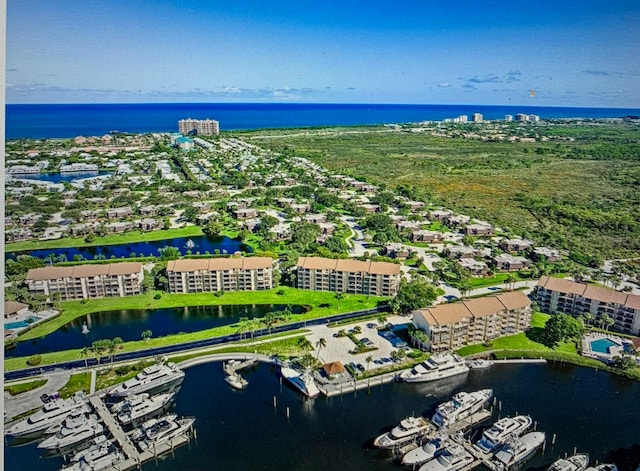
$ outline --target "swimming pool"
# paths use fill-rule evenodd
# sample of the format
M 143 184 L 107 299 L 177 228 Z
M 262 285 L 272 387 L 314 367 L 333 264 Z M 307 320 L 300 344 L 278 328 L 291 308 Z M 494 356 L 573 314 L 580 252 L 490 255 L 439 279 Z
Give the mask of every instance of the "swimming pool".
M 32 316 L 30 316 L 30 317 L 23 321 L 18 321 L 9 323 L 5 323 L 4 326 L 5 329 L 20 329 L 26 327 L 35 322 L 39 320 L 40 320 L 40 318 Z
M 611 353 L 609 348 L 615 346 L 621 346 L 618 343 L 608 338 L 599 338 L 601 339 L 590 341 L 591 350 L 594 352 L 607 354 Z

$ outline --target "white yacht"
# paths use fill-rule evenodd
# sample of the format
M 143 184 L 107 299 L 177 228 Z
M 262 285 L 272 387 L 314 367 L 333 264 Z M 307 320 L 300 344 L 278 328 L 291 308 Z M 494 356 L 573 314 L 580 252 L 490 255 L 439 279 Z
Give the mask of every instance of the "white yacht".
M 138 394 L 146 392 L 152 394 L 160 391 L 172 389 L 182 383 L 185 373 L 172 363 L 165 364 L 157 364 L 146 368 L 133 378 L 128 380 L 111 390 L 108 394 L 111 398 L 123 398 L 132 394 Z
M 117 450 L 114 440 L 107 439 L 105 435 L 99 435 L 92 440 L 88 445 L 88 447 L 68 457 L 70 463 L 74 463 L 79 461 L 90 462 Z
M 302 373 L 288 366 L 283 365 L 281 368 L 281 374 L 286 379 L 299 391 L 304 395 L 310 398 L 317 397 L 320 393 L 320 392 L 312 376 L 307 372 Z
M 79 410 L 86 413 L 90 411 L 83 394 L 77 394 L 73 398 L 65 399 L 57 399 L 45 404 L 42 409 L 11 426 L 5 433 L 11 436 L 23 438 L 36 438 L 43 434 L 49 427 L 62 421 L 73 412 Z
M 60 432 L 63 428 L 72 429 L 84 425 L 89 417 L 96 418 L 98 417 L 95 415 L 88 416 L 83 408 L 79 408 L 74 410 L 61 421 L 56 423 L 49 427 L 44 431 L 44 435 L 54 435 Z
M 374 446 L 381 448 L 392 448 L 397 445 L 405 443 L 410 441 L 419 435 L 424 433 L 432 427 L 424 417 L 415 417 L 411 416 L 404 419 L 390 431 L 377 437 L 374 441 Z
M 169 404 L 175 393 L 164 393 L 155 396 L 149 397 L 145 400 L 132 406 L 121 409 L 117 416 L 118 421 L 123 425 L 136 425 L 142 422 L 145 418 L 158 413 Z
M 143 393 L 139 394 L 135 394 L 127 396 L 125 400 L 112 405 L 109 409 L 112 413 L 117 415 L 122 411 L 136 406 L 140 404 L 149 399 L 150 395 L 147 393 Z
M 73 463 L 67 467 L 63 467 L 61 471 L 101 471 L 119 469 L 119 464 L 124 462 L 126 459 L 125 454 L 116 449 L 106 454 L 86 460 L 81 460 Z
M 399 378 L 406 382 L 423 382 L 436 380 L 468 372 L 469 368 L 466 364 L 464 359 L 457 355 L 449 352 L 434 354 L 427 360 L 402 373 Z
M 493 361 L 484 359 L 474 359 L 476 360 L 472 360 L 467 363 L 470 369 L 484 369 L 489 367 L 493 365 Z
M 461 445 L 455 443 L 446 447 L 438 457 L 427 462 L 419 468 L 419 471 L 455 471 L 462 468 L 474 461 L 474 457 L 464 449 Z
M 548 471 L 583 471 L 587 468 L 589 461 L 589 454 L 576 454 L 570 457 L 561 459 L 554 462 L 548 469 Z
M 596 466 L 586 468 L 586 470 L 584 471 L 618 471 L 617 465 L 613 464 L 601 464 Z
M 432 420 L 433 423 L 438 426 L 448 426 L 460 420 L 470 416 L 483 408 L 484 404 L 492 397 L 492 389 L 483 389 L 470 393 L 464 392 L 460 392 L 454 395 L 451 400 L 441 404 L 438 406 Z
M 406 466 L 413 467 L 424 463 L 432 459 L 446 447 L 449 442 L 447 436 L 437 436 L 428 441 L 428 442 L 405 454 L 402 459 L 402 464 Z
M 138 446 L 141 451 L 145 451 L 185 433 L 190 429 L 195 421 L 195 418 L 183 418 L 170 421 L 164 420 L 159 421 L 151 428 L 146 431 L 144 438 L 137 443 Z
M 146 421 L 138 428 L 132 432 L 131 437 L 135 442 L 144 438 L 147 431 L 153 428 L 157 424 L 162 421 L 166 421 L 171 422 L 177 419 L 177 414 L 170 414 L 157 418 L 153 418 Z
M 225 380 L 229 385 L 235 389 L 239 390 L 243 389 L 248 385 L 248 381 L 243 378 L 237 373 L 232 373 L 225 376 Z
M 537 449 L 542 446 L 545 440 L 545 434 L 542 432 L 530 432 L 521 437 L 513 437 L 507 441 L 504 447 L 500 449 L 486 465 L 491 469 L 495 471 L 505 471 L 510 469 L 534 454 Z
M 83 425 L 73 428 L 69 428 L 63 427 L 57 434 L 47 438 L 38 445 L 38 448 L 48 450 L 68 450 L 94 438 L 98 435 L 102 434 L 105 430 L 104 426 L 95 419 L 87 419 Z
M 514 436 L 519 436 L 526 432 L 532 425 L 532 418 L 529 416 L 522 415 L 514 417 L 506 417 L 501 419 L 496 422 L 488 429 L 484 431 L 482 437 L 474 446 L 485 453 L 491 453 L 500 447 L 510 438 Z

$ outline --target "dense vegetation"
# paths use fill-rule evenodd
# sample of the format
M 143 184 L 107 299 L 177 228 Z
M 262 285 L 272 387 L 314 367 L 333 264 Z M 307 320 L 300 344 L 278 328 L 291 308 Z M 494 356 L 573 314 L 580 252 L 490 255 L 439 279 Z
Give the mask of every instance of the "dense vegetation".
M 527 136 L 534 136 L 537 142 L 514 142 L 463 138 L 451 133 L 446 137 L 382 129 L 378 127 L 300 132 L 271 131 L 267 139 L 264 131 L 253 134 L 254 143 L 291 155 L 305 157 L 332 170 L 395 189 L 411 198 L 424 199 L 470 215 L 491 221 L 504 228 L 555 247 L 568 250 L 572 259 L 585 264 L 596 265 L 604 258 L 640 256 L 640 226 L 636 211 L 640 204 L 640 129 L 633 123 L 604 123 L 559 124 L 543 124 L 529 129 Z M 509 135 L 519 135 L 520 130 L 514 127 Z

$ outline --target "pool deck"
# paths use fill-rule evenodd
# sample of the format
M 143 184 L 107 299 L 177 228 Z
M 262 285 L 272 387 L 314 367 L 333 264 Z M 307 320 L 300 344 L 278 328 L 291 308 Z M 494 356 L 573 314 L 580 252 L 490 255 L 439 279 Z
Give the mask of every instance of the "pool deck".
M 612 362 L 614 357 L 622 355 L 624 352 L 624 339 L 615 335 L 595 332 L 586 333 L 582 338 L 582 356 L 593 358 L 608 363 Z M 591 342 L 600 340 L 606 338 L 617 345 L 608 348 L 609 352 L 600 352 L 592 350 Z
M 60 311 L 52 309 L 37 312 L 29 311 L 5 319 L 5 340 L 15 339 L 19 334 L 29 330 L 38 325 L 59 315 Z M 29 319 L 34 317 L 39 319 L 25 326 L 16 328 L 6 328 L 7 324 L 11 324 L 19 322 L 25 322 Z

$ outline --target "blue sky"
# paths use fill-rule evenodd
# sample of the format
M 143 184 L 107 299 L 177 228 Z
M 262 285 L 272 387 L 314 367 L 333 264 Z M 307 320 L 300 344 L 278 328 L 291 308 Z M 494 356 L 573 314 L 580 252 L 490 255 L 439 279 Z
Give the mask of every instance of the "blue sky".
M 473 104 L 613 107 L 640 107 L 640 2 L 634 0 L 582 1 L 564 0 L 529 2 L 501 1 L 348 1 L 228 1 L 11 0 L 7 1 L 6 94 L 7 103 L 258 102 Z

